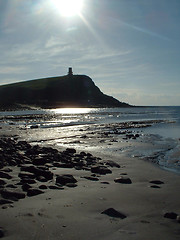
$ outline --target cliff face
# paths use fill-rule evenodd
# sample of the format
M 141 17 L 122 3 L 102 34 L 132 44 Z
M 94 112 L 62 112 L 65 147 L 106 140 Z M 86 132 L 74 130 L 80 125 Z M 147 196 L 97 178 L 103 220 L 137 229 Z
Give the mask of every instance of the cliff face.
M 48 78 L 34 80 L 18 83 L 0 86 L 0 101 L 1 107 L 10 105 L 15 104 L 25 104 L 37 106 L 45 108 L 64 107 L 130 107 L 130 105 L 121 102 L 110 96 L 103 94 L 100 90 L 94 83 L 91 78 L 85 75 L 73 75 L 71 76 L 67 75 L 67 76 Z

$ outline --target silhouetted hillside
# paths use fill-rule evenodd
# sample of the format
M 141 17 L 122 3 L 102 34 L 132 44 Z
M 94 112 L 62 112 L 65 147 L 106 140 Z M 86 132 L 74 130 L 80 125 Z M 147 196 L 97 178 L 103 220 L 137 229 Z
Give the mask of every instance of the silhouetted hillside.
M 66 107 L 131 107 L 128 104 L 120 102 L 116 99 L 110 96 L 103 94 L 100 90 L 94 83 L 91 78 L 85 75 L 69 75 L 57 77 L 47 78 L 33 80 L 0 86 L 0 107 L 6 107 L 11 106 L 15 104 L 22 104 L 41 107 L 45 108 Z

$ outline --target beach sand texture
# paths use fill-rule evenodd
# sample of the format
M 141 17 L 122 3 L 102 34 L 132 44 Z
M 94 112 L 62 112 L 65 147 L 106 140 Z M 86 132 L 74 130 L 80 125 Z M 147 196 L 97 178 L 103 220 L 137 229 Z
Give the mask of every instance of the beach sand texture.
M 0 230 L 2 238 L 7 240 L 22 239 L 46 239 L 53 240 L 57 239 L 68 240 L 84 239 L 88 240 L 93 239 L 113 240 L 126 239 L 144 240 L 157 239 L 175 240 L 180 238 L 180 224 L 177 219 L 173 219 L 167 213 L 173 212 L 180 215 L 180 193 L 178 189 L 180 185 L 180 178 L 178 174 L 166 171 L 140 157 L 139 153 L 143 150 L 155 148 L 164 150 L 169 146 L 160 139 L 146 138 L 143 136 L 137 136 L 133 139 L 129 137 L 127 132 L 122 134 L 121 141 L 114 136 L 104 134 L 104 128 L 96 128 L 99 132 L 94 132 L 93 137 L 89 135 L 92 129 L 86 129 L 76 132 L 69 131 L 69 136 L 75 134 L 73 140 L 65 134 L 67 139 L 59 139 L 46 141 L 40 141 L 40 138 L 44 140 L 45 133 L 39 129 L 22 130 L 17 131 L 15 127 L 11 126 L 9 133 L 5 128 L 6 135 L 17 137 L 17 141 L 12 140 L 17 148 L 14 151 L 24 157 L 21 163 L 15 166 L 4 166 L 0 171 L 8 174 L 13 178 L 9 179 L 2 174 L 0 179 L 6 182 L 1 185 L 1 200 L 9 200 L 13 202 L 2 204 L 0 210 Z M 35 175 L 35 183 L 29 184 L 30 188 L 42 190 L 43 193 L 32 196 L 28 196 L 28 190 L 22 191 L 23 184 L 17 184 L 24 179 L 19 173 L 27 173 L 27 169 L 23 168 L 32 165 L 36 168 L 42 167 L 36 159 L 31 164 L 32 159 L 38 158 L 38 154 L 32 158 L 31 154 L 25 156 L 23 148 L 18 149 L 20 140 L 32 141 L 29 149 L 33 148 L 37 143 L 40 143 L 39 150 L 43 147 L 54 147 L 58 150 L 50 155 L 56 155 L 65 151 L 64 155 L 70 155 L 69 161 L 72 167 L 59 165 L 58 166 L 57 161 L 46 163 L 46 168 L 54 175 L 48 179 L 40 179 Z M 57 181 L 57 177 L 63 174 L 68 174 L 73 176 L 78 181 L 75 183 L 56 185 Z M 4 197 L 3 191 L 14 191 L 24 193 L 25 197 L 16 201 L 11 197 Z M 83 150 L 84 154 L 82 158 L 85 164 L 89 163 L 88 167 L 82 164 L 74 166 L 74 162 Z M 110 209 L 109 214 L 102 214 L 106 209 Z M 10 147 L 9 156 L 13 156 L 13 152 Z M 44 148 L 41 154 L 47 157 Z M 103 171 L 93 167 L 101 166 Z M 119 213 L 113 216 L 113 209 Z M 72 150 L 64 151 L 68 146 Z M 108 169 L 106 175 L 103 169 Z M 124 219 L 118 216 L 124 215 Z M 33 139 L 31 134 L 33 130 Z

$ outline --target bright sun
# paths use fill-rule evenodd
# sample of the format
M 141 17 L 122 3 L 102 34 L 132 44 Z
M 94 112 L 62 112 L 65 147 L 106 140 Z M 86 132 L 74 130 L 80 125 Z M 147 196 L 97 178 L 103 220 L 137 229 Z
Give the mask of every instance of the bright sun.
M 63 16 L 67 17 L 76 16 L 74 15 L 79 15 L 81 12 L 83 5 L 83 0 L 53 0 L 54 3 L 57 9 Z

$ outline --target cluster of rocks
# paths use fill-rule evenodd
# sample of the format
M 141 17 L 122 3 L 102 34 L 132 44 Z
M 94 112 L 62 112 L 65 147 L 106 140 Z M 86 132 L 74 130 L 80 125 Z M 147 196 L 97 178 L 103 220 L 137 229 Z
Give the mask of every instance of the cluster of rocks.
M 72 175 L 68 174 L 57 175 L 53 173 L 53 170 L 59 168 L 73 168 L 77 170 L 82 170 L 89 171 L 92 176 L 87 178 L 89 180 L 98 180 L 95 174 L 102 175 L 113 173 L 109 167 L 120 167 L 118 164 L 112 161 L 104 161 L 100 158 L 94 157 L 92 154 L 83 152 L 77 153 L 75 149 L 71 148 L 68 148 L 64 151 L 59 151 L 50 147 L 42 147 L 38 145 L 31 146 L 30 144 L 25 141 L 19 141 L 9 138 L 2 138 L 0 141 L 0 196 L 1 194 L 0 203 L 1 205 L 6 204 L 10 204 L 26 197 L 27 196 L 29 197 L 44 193 L 45 189 L 64 189 L 64 186 L 71 187 L 77 187 L 77 180 Z M 16 169 L 16 175 L 14 175 L 14 166 Z

